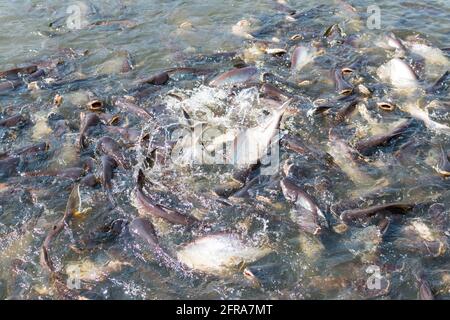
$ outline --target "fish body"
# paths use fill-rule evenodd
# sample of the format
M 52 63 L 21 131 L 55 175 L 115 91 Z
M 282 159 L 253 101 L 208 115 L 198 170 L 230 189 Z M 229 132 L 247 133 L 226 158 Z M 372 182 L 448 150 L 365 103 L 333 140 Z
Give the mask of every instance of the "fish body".
M 301 71 L 304 67 L 312 62 L 313 62 L 314 58 L 316 54 L 316 49 L 311 47 L 301 46 L 297 46 L 294 50 L 291 57 L 291 70 L 297 72 Z
M 228 71 L 218 76 L 212 80 L 209 84 L 210 86 L 215 87 L 235 85 L 242 84 L 248 82 L 252 80 L 257 80 L 258 74 L 259 73 L 257 68 L 252 66 L 248 66 L 250 67 L 239 68 Z
M 267 248 L 261 248 L 245 242 L 237 235 L 232 233 L 222 233 L 202 237 L 197 239 L 192 242 L 185 245 L 177 252 L 177 256 L 178 260 L 192 269 L 207 273 L 219 275 L 237 266 L 242 263 L 248 263 L 256 260 L 268 254 L 271 250 Z
M 418 77 L 409 65 L 403 60 L 399 58 L 393 58 L 385 64 L 379 67 L 377 71 L 377 75 L 382 81 L 390 83 L 394 87 L 398 89 L 415 89 L 419 87 Z
M 328 223 L 325 216 L 311 197 L 299 187 L 289 178 L 284 178 L 280 183 L 284 195 L 287 200 L 294 203 L 295 206 L 291 212 L 291 217 L 294 222 L 299 225 L 300 229 L 311 234 L 316 235 L 320 233 L 324 229 L 328 228 Z

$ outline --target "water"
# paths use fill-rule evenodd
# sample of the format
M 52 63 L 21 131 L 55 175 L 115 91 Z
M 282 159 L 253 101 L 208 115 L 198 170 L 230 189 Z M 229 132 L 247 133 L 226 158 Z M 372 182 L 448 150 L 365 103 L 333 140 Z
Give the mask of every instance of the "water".
M 119 113 L 119 124 L 148 132 L 155 143 L 163 141 L 170 129 L 186 123 L 180 108 L 185 109 L 194 120 L 207 122 L 215 128 L 252 127 L 267 115 L 268 103 L 259 96 L 257 85 L 238 91 L 206 86 L 211 76 L 244 62 L 286 80 L 278 87 L 298 97 L 293 107 L 299 112 L 285 118 L 282 125 L 283 132 L 300 138 L 313 149 L 330 152 L 329 129 L 333 126 L 340 139 L 352 143 L 369 134 L 384 132 L 387 125 L 410 116 L 397 108 L 392 112 L 380 112 L 374 102 L 390 100 L 401 106 L 416 100 L 421 108 L 433 101 L 438 107 L 428 109 L 432 119 L 448 126 L 448 92 L 426 95 L 422 89 L 410 94 L 396 92 L 378 81 L 375 70 L 395 54 L 376 45 L 382 35 L 391 30 L 402 39 L 420 38 L 439 48 L 449 47 L 449 1 L 429 1 L 422 3 L 407 1 L 377 1 L 381 14 L 380 29 L 367 29 L 367 1 L 353 1 L 357 15 L 339 1 L 288 1 L 288 7 L 304 13 L 295 21 L 289 21 L 276 1 L 97 1 L 87 2 L 35 1 L 0 1 L 0 69 L 5 70 L 39 61 L 63 61 L 42 79 L 37 80 L 38 91 L 26 86 L 0 94 L 1 119 L 19 113 L 32 121 L 16 128 L 1 128 L 0 154 L 43 141 L 50 145 L 47 151 L 21 157 L 16 172 L 0 176 L 0 296 L 12 299 L 47 299 L 68 298 L 57 287 L 55 280 L 41 265 L 39 256 L 42 244 L 52 225 L 62 217 L 74 180 L 54 177 L 23 177 L 22 173 L 84 166 L 90 157 L 94 159 L 92 172 L 100 178 L 101 162 L 94 144 L 105 134 L 106 126 L 99 125 L 89 132 L 88 145 L 81 153 L 77 146 L 81 112 L 86 112 L 85 104 L 94 97 L 104 101 L 107 114 Z M 133 166 L 131 170 L 115 169 L 112 194 L 120 208 L 112 209 L 101 187 L 80 186 L 82 214 L 75 216 L 52 244 L 51 257 L 65 285 L 74 284 L 74 295 L 97 299 L 241 299 L 323 299 L 416 298 L 418 292 L 416 274 L 422 272 L 437 298 L 449 298 L 448 241 L 443 229 L 449 224 L 435 223 L 429 209 L 433 203 L 443 203 L 444 219 L 448 214 L 448 181 L 436 173 L 440 145 L 449 150 L 448 135 L 428 129 L 415 119 L 407 134 L 378 149 L 357 167 L 366 177 L 362 183 L 351 179 L 355 164 L 347 171 L 318 158 L 300 155 L 281 147 L 281 165 L 289 160 L 299 168 L 293 175 L 300 186 L 313 197 L 329 220 L 331 231 L 319 236 L 307 235 L 293 223 L 290 215 L 293 205 L 285 199 L 279 187 L 280 173 L 262 177 L 249 189 L 247 197 L 220 200 L 212 189 L 231 180 L 232 166 L 214 165 L 187 167 L 179 163 L 149 167 L 145 164 L 146 148 L 119 141 Z M 145 167 L 146 189 L 160 203 L 203 220 L 201 227 L 173 226 L 159 219 L 153 220 L 162 247 L 173 257 L 180 246 L 202 235 L 227 231 L 238 232 L 249 244 L 271 247 L 272 253 L 257 261 L 232 268 L 226 274 L 186 276 L 182 271 L 161 265 L 145 243 L 134 240 L 127 231 L 115 236 L 98 230 L 119 218 L 129 222 L 139 215 L 134 197 L 135 179 L 140 167 Z M 337 96 L 328 72 L 337 64 L 357 67 L 357 75 L 350 76 L 352 83 L 362 83 L 373 90 L 373 97 L 366 100 L 368 117 L 360 109 L 346 122 L 336 125 L 326 116 L 307 117 L 315 99 L 332 99 Z M 142 95 L 140 105 L 149 108 L 157 117 L 156 123 L 119 110 L 112 105 L 115 98 L 127 95 L 137 96 L 136 81 L 162 70 L 180 66 L 212 69 L 214 73 L 205 75 L 177 74 L 167 84 Z M 413 202 L 416 206 L 405 215 L 393 215 L 388 232 L 381 238 L 375 221 L 343 231 L 338 214 L 344 209 L 379 204 L 385 202 Z M 289 57 L 296 42 L 287 39 L 300 33 L 305 44 L 318 40 L 332 23 L 338 23 L 347 36 L 357 34 L 357 48 L 329 40 L 316 60 L 294 76 L 289 70 Z M 260 40 L 277 41 L 272 46 L 287 49 L 288 54 L 278 58 L 260 54 L 253 41 L 232 33 L 233 26 L 243 18 L 251 22 L 248 32 Z M 422 70 L 417 58 L 422 86 L 435 82 L 449 65 L 429 63 Z M 243 274 L 243 268 L 269 265 L 258 286 Z M 68 28 L 67 18 L 77 7 L 85 9 L 80 21 L 86 26 L 80 30 Z M 401 161 L 395 154 L 403 143 L 412 142 L 413 148 L 403 151 Z M 104 237 L 89 248 L 79 249 L 93 236 Z M 120 72 L 127 57 L 132 61 L 133 71 Z M 243 59 L 227 58 L 226 53 L 243 50 Z M 52 102 L 57 93 L 63 97 L 62 105 L 55 107 Z M 346 101 L 333 102 L 335 109 L 344 105 Z M 118 133 L 108 133 L 117 140 L 121 139 Z M 95 278 L 85 276 L 96 269 Z M 442 245 L 437 251 L 429 246 Z M 212 54 L 225 53 L 221 58 Z M 81 283 L 75 281 L 83 275 Z

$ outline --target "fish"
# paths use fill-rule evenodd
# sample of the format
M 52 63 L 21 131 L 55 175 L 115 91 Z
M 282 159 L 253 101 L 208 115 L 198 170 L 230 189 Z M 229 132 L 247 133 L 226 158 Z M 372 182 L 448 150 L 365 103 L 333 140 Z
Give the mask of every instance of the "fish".
M 161 218 L 173 224 L 179 224 L 187 226 L 199 222 L 196 218 L 190 216 L 184 215 L 179 212 L 175 210 L 164 208 L 156 203 L 148 196 L 144 193 L 143 188 L 145 176 L 142 170 L 139 170 L 136 189 L 135 194 L 137 204 L 141 209 L 144 213 L 154 217 Z
M 434 300 L 435 298 L 430 286 L 430 284 L 425 278 L 423 274 L 419 274 L 415 274 L 415 276 L 418 288 L 418 298 L 421 300 Z
M 87 259 L 86 260 L 69 263 L 65 266 L 65 273 L 68 275 L 72 275 L 75 270 L 79 281 L 98 283 L 104 281 L 110 277 L 114 273 L 120 272 L 124 266 L 131 266 L 130 263 L 117 260 L 110 260 L 105 263 L 97 263 L 91 260 Z
M 0 72 L 0 78 L 7 78 L 13 76 L 13 77 L 17 77 L 22 74 L 24 75 L 29 74 L 27 75 L 35 73 L 38 69 L 38 66 L 36 65 L 27 65 L 29 66 L 15 68 Z
M 0 179 L 4 179 L 16 174 L 17 174 L 17 168 L 20 162 L 20 158 L 16 156 L 17 157 L 11 156 L 13 157 L 9 157 L 0 160 Z
M 210 87 L 218 87 L 236 85 L 247 83 L 251 81 L 257 81 L 258 79 L 259 70 L 255 67 L 249 66 L 250 67 L 236 68 L 219 75 L 209 82 Z
M 118 164 L 125 169 L 129 169 L 130 167 L 125 157 L 123 156 L 120 145 L 115 140 L 110 137 L 106 136 L 104 136 L 97 142 L 96 149 L 101 153 L 105 155 L 107 155 L 113 158 L 117 163 Z
M 394 88 L 399 89 L 415 89 L 419 88 L 419 84 L 417 76 L 410 66 L 403 60 L 399 58 L 393 58 L 383 65 L 377 69 L 377 75 L 382 81 L 390 83 Z
M 56 270 L 53 261 L 51 258 L 51 253 L 50 251 L 53 240 L 57 237 L 71 219 L 73 215 L 81 211 L 81 200 L 79 190 L 79 185 L 75 184 L 69 196 L 66 207 L 63 217 L 54 224 L 49 232 L 45 238 L 41 248 L 40 257 L 40 262 L 42 267 L 49 271 L 53 273 L 57 271 Z
M 98 115 L 94 113 L 87 113 L 87 114 L 82 112 L 81 114 L 80 112 L 80 120 L 81 122 L 79 135 L 78 140 L 78 146 L 82 149 L 87 146 L 86 145 L 86 136 L 87 132 L 90 128 L 95 126 L 100 123 L 100 119 Z
M 274 86 L 270 84 L 266 83 L 261 86 L 261 91 L 264 95 L 265 96 L 276 100 L 281 102 L 285 102 L 285 101 L 292 96 L 289 93 L 285 92 Z
M 360 169 L 360 166 L 356 160 L 358 159 L 358 152 L 347 144 L 345 141 L 337 137 L 335 133 L 331 129 L 329 134 L 330 140 L 328 144 L 328 154 L 333 158 L 333 162 L 338 165 L 341 169 L 355 184 L 359 186 L 370 185 L 374 185 L 375 181 L 366 173 Z
M 402 111 L 408 113 L 413 117 L 423 122 L 426 127 L 431 130 L 448 135 L 450 134 L 450 127 L 444 124 L 439 123 L 431 119 L 427 110 L 424 110 L 417 105 L 417 103 L 408 102 L 403 105 L 399 107 Z
M 232 164 L 236 167 L 245 167 L 256 164 L 266 155 L 266 150 L 271 144 L 276 136 L 282 117 L 292 100 L 290 98 L 264 120 L 262 123 L 255 127 L 250 128 L 233 132 L 228 132 L 224 135 L 217 137 L 211 144 L 207 146 L 206 150 L 210 152 L 214 151 L 219 152 L 223 147 L 223 143 L 231 144 L 231 148 L 227 149 L 225 157 L 226 157 L 227 163 Z
M 0 82 L 0 94 L 6 93 L 12 90 L 14 90 L 18 88 L 24 84 L 23 81 L 19 80 L 10 80 L 8 81 Z
M 299 225 L 300 229 L 313 235 L 319 235 L 323 230 L 328 228 L 328 223 L 325 216 L 312 198 L 305 192 L 301 188 L 297 186 L 293 180 L 289 178 L 284 178 L 280 183 L 284 195 L 287 200 L 295 204 L 295 206 L 291 211 L 291 217 L 294 222 Z
M 121 110 L 126 113 L 130 112 L 145 120 L 153 120 L 154 118 L 155 117 L 146 110 L 136 105 L 133 100 L 125 98 L 119 98 L 115 100 L 115 106 L 119 108 Z
M 46 76 L 46 74 L 45 70 L 41 69 L 38 69 L 37 71 L 31 74 L 27 77 L 27 81 L 30 83 L 31 82 L 36 81 L 45 76 Z
M 441 144 L 440 150 L 441 152 L 440 159 L 438 163 L 435 167 L 435 170 L 441 175 L 445 177 L 446 177 L 450 176 L 450 164 L 449 160 L 448 155 L 443 146 Z
M 428 212 L 428 216 L 430 216 L 431 223 L 434 229 L 438 230 L 437 231 L 447 235 L 449 234 L 449 223 L 450 219 L 449 219 L 445 205 L 442 203 L 434 203 L 429 207 Z
M 3 159 L 7 157 L 20 157 L 31 156 L 48 150 L 50 145 L 46 142 L 42 142 L 36 144 L 25 146 L 15 150 L 8 152 L 0 154 L 0 159 Z
M 288 272 L 281 264 L 277 263 L 267 263 L 267 264 L 247 266 L 243 272 L 244 276 L 256 284 L 257 286 L 269 289 L 271 288 L 275 288 L 282 283 L 282 276 L 284 275 L 286 276 Z
M 208 235 L 198 238 L 191 242 L 183 245 L 177 251 L 176 255 L 178 260 L 190 268 L 208 274 L 221 275 L 230 271 L 243 263 L 250 263 L 259 259 L 265 256 L 272 251 L 270 248 L 262 247 L 255 245 L 243 240 L 240 236 L 234 233 L 219 233 Z
M 83 235 L 81 240 L 76 244 L 75 250 L 77 251 L 90 250 L 104 244 L 111 243 L 119 237 L 126 229 L 129 224 L 129 220 L 119 219 L 111 221 L 106 224 L 96 228 L 92 231 L 90 231 L 87 235 Z
M 33 171 L 23 172 L 22 175 L 28 177 L 55 177 L 71 179 L 76 180 L 80 178 L 85 173 L 85 169 L 84 168 L 76 167 L 71 167 L 73 168 L 68 168 L 57 170 L 51 170 Z
M 101 158 L 102 166 L 102 184 L 105 190 L 111 193 L 112 187 L 113 170 L 117 167 L 117 162 L 111 156 L 107 155 L 103 155 Z
M 404 133 L 407 128 L 412 124 L 412 120 L 408 119 L 402 121 L 387 132 L 386 133 L 378 134 L 365 138 L 360 140 L 355 143 L 355 149 L 362 154 L 366 154 L 374 148 L 385 144 L 394 138 L 399 136 Z
M 83 186 L 95 187 L 99 182 L 95 174 L 89 173 L 91 174 L 88 174 L 82 178 L 80 180 L 80 185 Z
M 178 261 L 172 257 L 160 246 L 158 238 L 154 227 L 151 222 L 147 219 L 140 217 L 134 219 L 129 225 L 129 231 L 135 238 L 139 238 L 143 240 L 150 248 L 155 255 L 157 259 L 161 262 L 166 266 L 174 270 L 182 272 L 186 276 L 190 276 L 190 270 L 186 270 L 188 269 Z
M 298 137 L 287 134 L 282 137 L 281 143 L 286 149 L 294 152 L 301 155 L 311 156 L 318 160 L 327 162 L 332 164 L 332 158 L 327 152 L 320 150 L 322 149 L 312 147 L 303 141 Z
M 393 32 L 391 32 L 384 34 L 381 38 L 381 40 L 376 43 L 379 46 L 385 49 L 392 50 L 390 49 L 395 49 L 397 53 L 397 56 L 404 56 L 407 52 L 407 50 L 402 41 L 402 40 L 397 37 Z
M 301 71 L 302 68 L 311 63 L 314 59 L 317 53 L 316 49 L 312 47 L 301 46 L 297 46 L 294 50 L 291 57 L 291 70 L 297 72 Z
M 336 68 L 331 71 L 335 85 L 336 89 L 340 95 L 344 95 L 345 96 L 349 95 L 353 92 L 354 88 L 349 82 L 345 80 L 342 73 L 342 69 L 338 68 Z
M 400 229 L 400 234 L 394 239 L 393 243 L 397 250 L 410 252 L 430 257 L 439 257 L 444 255 L 448 250 L 447 236 L 435 232 L 428 227 L 424 222 L 417 220 L 413 220 L 409 223 Z
M 450 78 L 450 71 L 447 70 L 433 85 L 426 89 L 426 92 L 435 94 L 438 93 L 443 93 L 447 91 L 448 91 Z
M 101 183 L 102 181 L 103 188 L 106 192 L 111 203 L 111 204 L 115 205 L 115 201 L 112 195 L 112 184 L 113 172 L 114 170 L 117 166 L 117 162 L 111 157 L 107 155 L 103 155 L 101 158 L 102 166 L 102 174 Z
M 157 73 L 141 81 L 141 83 L 145 83 L 155 85 L 162 85 L 166 84 L 169 80 L 170 79 L 169 75 L 166 71 L 162 71 L 164 72 Z
M 335 114 L 333 121 L 335 125 L 343 122 L 347 120 L 353 114 L 357 107 L 360 101 L 356 100 L 352 100 L 352 101 L 344 106 L 338 109 L 336 113 Z
M 19 114 L 6 118 L 0 120 L 0 127 L 15 127 L 23 125 L 28 122 L 28 119 L 23 116 L 24 115 Z
M 355 220 L 368 218 L 374 215 L 379 212 L 393 212 L 404 213 L 408 211 L 416 205 L 412 203 L 402 202 L 391 203 L 371 206 L 363 209 L 355 209 L 347 210 L 343 211 L 340 215 L 340 219 L 345 223 L 349 223 Z

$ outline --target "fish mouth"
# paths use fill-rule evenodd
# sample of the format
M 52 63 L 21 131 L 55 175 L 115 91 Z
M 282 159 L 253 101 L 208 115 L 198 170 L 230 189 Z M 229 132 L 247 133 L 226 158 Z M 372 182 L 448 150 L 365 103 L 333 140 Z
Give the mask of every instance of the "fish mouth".
M 377 104 L 378 108 L 382 109 L 380 110 L 389 111 L 393 111 L 395 109 L 395 105 L 391 103 L 387 102 L 378 102 Z
M 450 166 L 447 162 L 447 165 L 443 166 L 437 165 L 435 168 L 436 171 L 441 175 L 446 177 L 450 177 Z
M 99 100 L 92 100 L 94 101 L 90 101 L 87 105 L 88 109 L 92 111 L 103 111 L 103 102 Z
M 118 123 L 120 119 L 121 118 L 117 115 L 115 115 L 107 122 L 109 126 L 110 125 L 114 125 Z
M 339 93 L 340 95 L 347 96 L 353 93 L 353 88 L 346 88 L 339 91 Z
M 342 75 L 346 75 L 354 73 L 354 69 L 347 67 L 345 67 L 341 69 L 341 71 Z

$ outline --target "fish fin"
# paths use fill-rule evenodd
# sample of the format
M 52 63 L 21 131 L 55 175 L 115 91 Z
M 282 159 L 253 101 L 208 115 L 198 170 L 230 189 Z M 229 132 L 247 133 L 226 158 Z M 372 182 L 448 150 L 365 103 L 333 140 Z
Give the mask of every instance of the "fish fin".
M 65 214 L 66 216 L 70 216 L 76 213 L 81 211 L 81 199 L 79 191 L 79 184 L 75 184 L 69 196 L 69 198 L 66 207 Z

